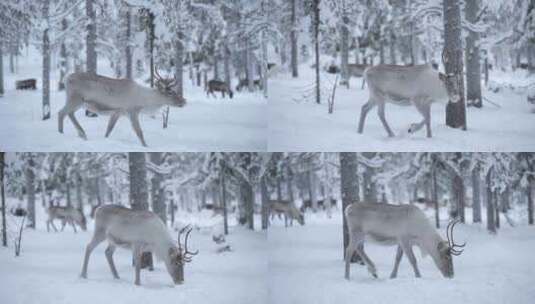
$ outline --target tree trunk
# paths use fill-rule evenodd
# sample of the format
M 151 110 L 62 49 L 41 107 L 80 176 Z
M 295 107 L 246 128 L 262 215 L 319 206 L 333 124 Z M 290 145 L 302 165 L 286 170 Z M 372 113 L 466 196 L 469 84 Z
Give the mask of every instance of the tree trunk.
M 126 30 L 126 47 L 125 51 L 126 63 L 126 78 L 129 79 L 133 79 L 132 72 L 132 60 L 131 39 L 131 12 L 130 8 L 127 3 L 127 5 L 125 14 Z
M 487 212 L 487 228 L 489 232 L 494 234 L 496 233 L 495 216 L 495 209 L 493 201 L 493 196 L 494 198 L 493 191 L 491 185 L 492 169 L 489 169 L 489 170 L 486 177 L 486 182 L 487 202 L 486 206 Z
M 500 212 L 501 208 L 500 207 L 501 201 L 499 198 L 498 191 L 496 190 L 494 190 L 493 195 L 493 199 L 494 203 L 496 220 L 495 221 L 496 228 L 500 228 Z
M 340 39 L 341 39 L 340 43 L 341 61 L 340 65 L 341 69 L 341 84 L 346 85 L 349 89 L 349 73 L 348 69 L 349 49 L 348 42 L 349 44 L 349 38 L 348 19 L 345 15 L 342 18 L 342 22 L 340 26 L 340 32 L 341 30 Z
M 526 192 L 527 190 L 528 210 L 528 224 L 530 225 L 534 225 L 534 208 L 532 192 L 533 192 L 533 178 L 530 178 L 527 189 Z
M 130 194 L 129 200 L 132 210 L 148 210 L 148 191 L 145 153 L 139 152 L 128 152 L 129 166 Z M 141 259 L 141 267 L 146 268 L 153 269 L 153 262 L 151 252 L 144 252 Z
M 395 46 L 396 38 L 394 32 L 394 30 L 391 30 L 390 35 L 390 62 L 392 65 L 396 65 L 397 63 L 396 53 Z
M 264 29 L 261 34 L 261 50 L 262 58 L 261 71 L 263 76 L 261 80 L 262 81 L 262 85 L 263 93 L 265 98 L 268 98 L 268 80 L 267 75 L 268 53 L 268 45 L 267 36 Z
M 461 34 L 461 22 L 460 5 L 459 0 L 443 0 L 444 22 L 444 27 L 445 47 L 444 52 L 446 73 L 455 77 L 457 83 L 459 100 L 457 102 L 449 100 L 446 109 L 446 125 L 455 128 L 460 128 L 466 131 L 466 120 L 465 97 L 463 70 L 463 56 Z
M 183 65 L 184 47 L 182 42 L 183 36 L 184 35 L 180 32 L 176 34 L 178 38 L 175 42 L 175 70 L 176 88 L 176 92 L 178 96 L 183 97 Z
M 76 196 L 77 204 L 76 202 L 77 209 L 81 211 L 83 214 L 83 207 L 84 205 L 82 193 L 82 178 L 80 174 L 81 173 L 75 173 L 75 186 Z
M 95 0 L 86 0 L 86 16 L 88 20 L 86 28 L 87 31 L 86 36 L 86 73 L 97 74 L 97 54 L 96 50 L 97 30 L 97 26 L 96 13 L 94 8 Z M 90 117 L 94 117 L 98 115 L 86 109 L 85 115 Z
M 50 100 L 50 79 L 51 53 L 49 35 L 49 1 L 45 1 L 43 5 L 42 11 L 43 15 L 46 20 L 46 27 L 43 32 L 43 43 L 42 50 L 43 54 L 42 81 L 42 119 L 45 120 L 49 119 L 51 117 Z
M 432 178 L 432 198 L 434 206 L 435 216 L 435 224 L 437 229 L 441 228 L 440 227 L 439 207 L 438 196 L 437 170 L 438 172 L 438 170 L 436 161 L 433 161 Z
M 66 181 L 65 185 L 66 199 L 66 203 L 67 207 L 72 207 L 71 190 L 71 183 L 69 179 L 68 181 Z
M 151 188 L 152 208 L 153 212 L 157 214 L 163 222 L 167 225 L 167 216 L 165 200 L 165 192 L 164 188 L 162 184 L 164 177 L 160 172 L 154 171 L 153 176 L 151 180 Z M 150 160 L 153 164 L 157 167 L 161 166 L 163 162 L 163 156 L 162 152 L 154 152 L 149 154 Z
M 3 96 L 5 92 L 4 81 L 3 60 L 3 42 L 1 38 L 0 41 L 0 97 L 2 97 Z
M 266 178 L 264 175 L 261 179 L 261 196 L 262 210 L 261 225 L 263 230 L 266 230 L 268 227 L 269 204 L 268 200 L 269 200 L 267 187 L 266 182 Z
M 473 222 L 476 223 L 480 223 L 481 221 L 481 209 L 480 186 L 480 181 L 479 168 L 477 165 L 472 171 L 472 195 L 473 203 L 472 201 Z
M 357 154 L 353 152 L 342 152 L 339 154 L 340 162 L 340 178 L 342 206 L 342 212 L 344 213 L 345 209 L 351 204 L 359 202 L 359 187 L 357 171 L 358 173 L 358 163 Z M 345 260 L 346 249 L 349 243 L 349 236 L 347 222 L 345 215 L 343 217 L 343 256 Z M 350 258 L 352 262 L 356 262 L 359 260 L 357 254 Z
M 1 202 L 2 230 L 2 246 L 7 247 L 7 233 L 6 214 L 5 191 L 4 178 L 5 160 L 5 152 L 0 152 L 0 196 Z
M 481 76 L 481 74 L 479 40 L 479 33 L 475 32 L 469 30 L 466 39 L 466 55 L 467 93 L 467 106 L 474 106 L 478 108 L 482 107 Z M 476 23 L 480 12 L 479 5 L 479 0 L 466 1 L 465 13 L 467 22 Z
M 35 174 L 34 170 L 35 166 L 33 156 L 30 152 L 27 156 L 26 164 L 25 177 L 25 181 L 27 200 L 28 219 L 29 221 L 28 227 L 35 229 L 36 227 L 36 217 L 35 194 Z
M 241 181 L 240 192 L 241 199 L 244 204 L 245 208 L 245 216 L 247 224 L 247 226 L 250 230 L 254 230 L 254 193 L 252 187 L 252 185 L 246 181 Z
M 296 4 L 297 0 L 291 0 L 291 22 L 292 26 L 290 34 L 291 50 L 291 61 L 292 77 L 297 79 L 298 75 L 298 44 L 297 27 Z
M 152 89 L 154 86 L 154 68 L 155 70 L 154 61 L 154 52 L 155 30 L 155 23 L 154 21 L 155 17 L 153 13 L 149 11 L 149 30 L 148 37 L 149 41 L 150 63 L 150 85 Z
M 64 40 L 61 44 L 60 49 L 60 78 L 58 84 L 58 90 L 62 91 L 63 90 L 65 89 L 65 79 L 68 72 L 68 68 L 67 47 Z M 63 32 L 66 32 L 68 27 L 68 22 L 66 18 L 64 18 L 61 23 Z
M 287 184 L 287 188 L 288 198 L 291 203 L 294 203 L 294 195 L 292 183 L 293 178 L 293 174 L 289 165 L 287 167 L 287 181 L 286 179 Z
M 87 25 L 86 48 L 86 72 L 96 74 L 97 72 L 97 54 L 96 50 L 97 30 L 96 11 L 95 13 L 94 4 L 95 0 L 86 0 L 86 15 L 88 19 Z
M 223 166 L 221 166 L 220 178 L 221 190 L 221 199 L 223 210 L 223 218 L 224 234 L 228 236 L 228 215 L 227 206 L 226 185 L 225 186 L 226 179 L 226 168 L 223 164 Z
M 316 103 L 319 104 L 321 103 L 320 80 L 320 68 L 319 37 L 320 15 L 320 0 L 314 0 L 313 4 L 314 16 L 313 24 L 314 30 L 314 34 L 315 56 L 315 70 L 316 78 L 315 82 L 316 92 Z
M 465 189 L 464 182 L 462 177 L 458 175 L 455 175 L 453 179 L 452 186 L 453 184 L 453 197 L 455 198 L 457 215 L 462 223 L 465 223 Z
M 231 58 L 230 50 L 227 44 L 224 44 L 223 46 L 224 58 L 223 57 L 224 63 L 224 82 L 228 84 L 229 88 L 232 88 L 231 78 L 230 65 L 230 56 Z

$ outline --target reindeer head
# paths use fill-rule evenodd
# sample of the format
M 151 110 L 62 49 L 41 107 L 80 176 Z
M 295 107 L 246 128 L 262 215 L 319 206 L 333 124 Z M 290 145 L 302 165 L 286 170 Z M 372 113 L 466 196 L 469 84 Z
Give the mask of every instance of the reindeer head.
M 198 251 L 192 252 L 188 251 L 187 243 L 189 235 L 192 230 L 188 225 L 180 230 L 178 233 L 178 246 L 176 247 L 169 248 L 168 254 L 170 259 L 167 259 L 166 266 L 169 273 L 173 279 L 175 284 L 182 284 L 184 280 L 184 267 L 185 263 L 191 262 L 194 255 L 198 254 Z M 184 250 L 182 247 L 181 240 L 181 236 L 184 232 L 186 233 L 184 243 Z
M 439 78 L 444 85 L 447 92 L 448 97 L 451 102 L 455 103 L 459 101 L 460 100 L 459 91 L 460 89 L 459 82 L 455 74 L 451 74 L 447 73 L 446 74 L 442 73 L 439 72 Z M 448 62 L 449 62 L 449 58 L 446 53 L 444 48 L 442 55 L 442 61 L 445 67 Z
M 157 69 L 155 69 L 155 84 L 157 89 L 159 93 L 169 98 L 174 102 L 170 105 L 180 107 L 185 106 L 186 100 L 176 92 L 174 88 L 176 84 L 176 78 L 167 78 L 161 77 Z
M 466 243 L 464 243 L 461 245 L 455 244 L 453 238 L 453 229 L 455 225 L 460 221 L 458 220 L 454 220 L 449 223 L 446 230 L 447 236 L 447 241 L 440 241 L 437 246 L 438 256 L 434 258 L 437 265 L 443 276 L 449 278 L 453 278 L 454 272 L 452 256 L 458 256 L 464 251 L 456 249 L 465 247 Z

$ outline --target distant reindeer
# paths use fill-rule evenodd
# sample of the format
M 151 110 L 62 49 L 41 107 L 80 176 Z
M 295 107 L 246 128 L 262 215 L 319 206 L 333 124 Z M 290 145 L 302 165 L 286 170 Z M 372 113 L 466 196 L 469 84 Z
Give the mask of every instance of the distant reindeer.
M 348 74 L 352 77 L 363 77 L 366 70 L 366 69 L 370 67 L 370 65 L 366 64 L 348 64 Z
M 272 220 L 275 215 L 284 215 L 285 227 L 289 226 L 288 225 L 288 219 L 290 225 L 293 225 L 293 219 L 298 220 L 299 224 L 304 225 L 304 216 L 299 210 L 292 202 L 288 201 L 281 200 L 281 201 L 276 200 L 272 200 L 268 202 L 270 210 L 271 218 Z
M 367 83 L 370 96 L 368 102 L 362 106 L 361 111 L 358 129 L 358 133 L 363 133 L 366 116 L 371 109 L 378 105 L 378 115 L 383 126 L 387 132 L 389 137 L 394 136 L 385 118 L 385 106 L 387 102 L 399 105 L 406 106 L 414 105 L 423 118 L 423 122 L 411 124 L 408 132 L 413 133 L 419 131 L 425 124 L 428 138 L 432 138 L 431 127 L 431 104 L 436 101 L 449 99 L 450 101 L 455 103 L 459 100 L 458 91 L 458 85 L 456 79 L 453 75 L 446 75 L 436 71 L 430 64 L 424 65 L 405 66 L 389 65 L 379 65 L 368 68 L 363 75 Z
M 107 128 L 105 137 L 109 136 L 117 121 L 122 114 L 128 116 L 135 132 L 143 146 L 147 146 L 145 142 L 139 121 L 139 114 L 143 111 L 154 111 L 163 106 L 167 105 L 180 107 L 185 106 L 186 100 L 174 91 L 175 79 L 163 79 L 156 70 L 155 83 L 157 90 L 142 86 L 129 79 L 115 79 L 83 72 L 70 74 L 66 80 L 66 105 L 58 112 L 58 131 L 63 134 L 63 124 L 65 116 L 69 117 L 77 130 L 80 137 L 87 140 L 85 132 L 77 120 L 74 113 L 83 106 L 92 112 L 111 116 Z
M 238 84 L 236 87 L 236 91 L 240 92 L 243 88 L 247 88 L 249 84 L 248 81 L 248 79 L 240 79 Z M 260 79 L 257 79 L 253 80 L 253 87 L 254 87 L 259 90 L 262 90 L 262 80 Z
M 318 209 L 322 210 L 326 210 L 328 208 L 336 208 L 337 206 L 337 200 L 332 198 L 328 199 L 320 199 L 316 201 Z M 311 200 L 307 199 L 308 200 L 304 200 L 302 206 L 301 204 L 300 210 L 301 212 L 305 212 L 309 209 L 313 209 L 313 205 Z
M 207 96 L 209 96 L 209 94 L 213 95 L 214 97 L 216 96 L 214 92 L 222 92 L 222 96 L 224 99 L 226 92 L 229 96 L 231 100 L 233 97 L 233 93 L 229 85 L 225 82 L 213 79 L 213 80 L 208 81 L 206 89 Z
M 397 246 L 397 251 L 394 268 L 389 278 L 395 278 L 403 253 L 407 256 L 413 268 L 416 277 L 421 277 L 412 248 L 414 246 L 418 246 L 424 254 L 429 254 L 444 277 L 453 278 L 454 274 L 452 256 L 458 256 L 463 252 L 455 248 L 462 248 L 466 244 L 458 245 L 453 241 L 453 229 L 457 221 L 450 222 L 447 228 L 447 241 L 443 240 L 428 220 L 423 212 L 415 206 L 409 205 L 393 205 L 381 203 L 354 203 L 345 208 L 344 214 L 346 218 L 349 234 L 349 243 L 345 253 L 345 278 L 349 280 L 350 274 L 350 261 L 355 252 L 362 258 L 372 276 L 377 278 L 376 268 L 374 264 L 364 251 L 364 241 L 370 240 L 386 246 Z
M 83 231 L 86 231 L 86 219 L 83 213 L 79 210 L 75 208 L 71 207 L 52 206 L 47 209 L 48 218 L 46 222 L 47 226 L 47 232 L 51 231 L 50 230 L 50 225 L 56 232 L 58 231 L 54 223 L 54 220 L 59 219 L 62 223 L 61 231 L 63 231 L 67 223 L 73 227 L 75 233 L 77 232 L 76 225 L 80 226 Z
M 188 238 L 192 229 L 187 226 L 180 230 L 178 234 L 178 242 L 173 240 L 165 224 L 155 213 L 144 210 L 134 210 L 117 205 L 105 205 L 98 208 L 95 215 L 95 228 L 93 237 L 87 246 L 81 274 L 82 278 L 87 278 L 88 261 L 92 251 L 104 240 L 108 240 L 108 246 L 105 252 L 108 263 L 114 278 L 120 279 L 113 261 L 113 254 L 117 246 L 132 250 L 134 254 L 135 270 L 135 284 L 140 285 L 141 258 L 144 252 L 150 252 L 156 255 L 159 259 L 164 261 L 166 267 L 175 284 L 182 284 L 184 280 L 184 264 L 192 261 L 192 257 L 199 252 L 189 252 L 187 244 Z M 182 246 L 180 238 L 185 231 L 184 249 Z

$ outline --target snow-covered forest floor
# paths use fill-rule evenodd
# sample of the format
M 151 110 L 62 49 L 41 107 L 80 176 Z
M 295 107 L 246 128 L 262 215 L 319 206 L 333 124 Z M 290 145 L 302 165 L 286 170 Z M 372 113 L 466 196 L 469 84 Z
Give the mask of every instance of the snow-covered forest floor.
M 504 87 L 497 95 L 483 87 L 483 95 L 497 105 L 484 101 L 483 109 L 467 108 L 468 132 L 447 127 L 445 123 L 445 103 L 434 103 L 431 114 L 433 138 L 427 140 L 424 128 L 415 134 L 408 134 L 407 131 L 411 123 L 421 122 L 422 118 L 415 108 L 386 104 L 386 118 L 396 136 L 389 139 L 374 109 L 368 114 L 363 135 L 357 133 L 357 126 L 362 105 L 368 101 L 368 88 L 361 89 L 362 78 L 350 78 L 350 89 L 341 86 L 337 87 L 333 114 L 328 114 L 327 96 L 331 96 L 335 75 L 322 72 L 322 88 L 324 97 L 321 105 L 316 104 L 312 92 L 315 76 L 314 72 L 309 63 L 301 65 L 299 78 L 293 79 L 289 73 L 279 73 L 270 79 L 269 118 L 269 137 L 268 146 L 270 151 L 422 151 L 430 152 L 463 151 L 531 151 L 535 149 L 535 140 L 533 136 L 535 129 L 535 116 L 532 105 L 527 103 L 527 89 L 513 90 Z M 535 82 L 535 77 L 526 77 L 526 71 L 504 73 L 491 71 L 490 78 L 493 83 L 508 86 L 523 87 Z
M 47 233 L 44 210 L 39 206 L 37 230 L 26 229 L 23 235 L 21 256 L 15 258 L 12 243 L 9 248 L 0 247 L 0 291 L 2 303 L 40 303 L 44 304 L 79 303 L 93 304 L 98 303 L 222 303 L 236 304 L 267 303 L 267 264 L 266 251 L 267 245 L 265 233 L 249 231 L 242 227 L 231 227 L 230 235 L 225 238 L 232 248 L 233 252 L 215 253 L 218 246 L 212 240 L 211 229 L 194 230 L 187 245 L 194 250 L 199 249 L 199 254 L 185 267 L 185 281 L 183 285 L 174 285 L 162 262 L 155 260 L 155 271 L 141 270 L 141 287 L 134 285 L 134 269 L 131 264 L 133 255 L 128 251 L 119 248 L 115 253 L 114 258 L 121 280 L 113 279 L 104 254 L 106 243 L 102 243 L 91 255 L 88 272 L 88 279 L 79 278 L 86 245 L 91 238 L 93 227 L 92 220 L 88 224 L 88 231 L 75 234 L 70 226 L 66 227 L 64 232 Z M 19 219 L 11 218 L 8 222 L 11 237 Z M 56 220 L 56 226 L 61 227 L 60 223 Z M 209 223 L 210 219 L 206 219 L 202 222 Z M 199 218 L 193 220 L 198 224 Z
M 532 303 L 535 296 L 535 265 L 532 261 L 535 248 L 535 240 L 532 227 L 522 226 L 511 228 L 504 221 L 497 235 L 490 235 L 483 225 L 457 225 L 454 238 L 459 242 L 467 242 L 466 251 L 460 256 L 454 258 L 455 277 L 451 279 L 443 278 L 430 257 L 422 258 L 417 248 L 415 251 L 422 278 L 415 277 L 406 257 L 402 259 L 397 279 L 391 280 L 389 276 L 394 264 L 395 247 L 383 247 L 369 242 L 365 247 L 368 255 L 377 266 L 379 278 L 374 280 L 364 267 L 356 264 L 351 264 L 351 281 L 344 280 L 344 264 L 342 256 L 342 223 L 341 210 L 333 211 L 333 218 L 328 218 L 322 213 L 306 215 L 305 226 L 296 226 L 285 228 L 281 221 L 276 221 L 269 231 L 268 237 L 270 261 L 269 268 L 270 303 L 304 303 L 311 304 L 334 303 L 431 303 L 439 304 L 464 303 L 509 303 L 522 304 Z M 444 236 L 446 221 L 439 232 Z
M 184 88 L 187 105 L 182 108 L 170 108 L 169 125 L 167 129 L 162 129 L 162 116 L 160 112 L 151 115 L 143 114 L 140 119 L 142 129 L 149 148 L 145 148 L 141 145 L 126 117 L 121 118 L 109 138 L 104 137 L 109 116 L 101 116 L 94 118 L 86 117 L 82 109 L 75 114 L 88 136 L 87 142 L 78 137 L 74 127 L 67 117 L 65 121 L 65 134 L 60 134 L 57 129 L 57 112 L 65 105 L 65 92 L 56 90 L 60 72 L 56 69 L 51 70 L 51 102 L 52 118 L 45 121 L 41 120 L 42 107 L 41 98 L 41 57 L 33 48 L 27 55 L 19 58 L 19 70 L 17 74 L 5 73 L 6 93 L 0 100 L 0 149 L 4 151 L 183 151 L 266 151 L 267 120 L 265 114 L 267 102 L 261 93 L 236 92 L 233 99 L 207 97 L 204 88 L 193 86 L 187 75 L 187 69 L 184 75 Z M 37 78 L 38 91 L 15 91 L 15 80 Z M 99 74 L 113 77 L 113 72 L 105 60 L 99 62 Z M 139 84 L 148 77 L 135 79 Z

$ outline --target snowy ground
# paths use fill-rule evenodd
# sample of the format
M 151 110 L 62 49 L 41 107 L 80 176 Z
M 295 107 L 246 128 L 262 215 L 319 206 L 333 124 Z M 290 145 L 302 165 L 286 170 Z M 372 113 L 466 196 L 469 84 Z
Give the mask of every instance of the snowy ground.
M 81 303 L 175 303 L 221 303 L 236 304 L 267 303 L 267 282 L 266 235 L 261 232 L 252 232 L 240 227 L 233 227 L 227 241 L 232 247 L 234 251 L 220 254 L 215 252 L 217 246 L 211 239 L 211 232 L 204 230 L 191 232 L 189 247 L 200 250 L 192 263 L 187 264 L 185 271 L 185 284 L 175 286 L 161 262 L 156 262 L 154 272 L 142 271 L 140 287 L 134 285 L 134 270 L 131 264 L 131 255 L 127 250 L 117 249 L 114 258 L 121 280 L 113 279 L 104 255 L 105 243 L 101 244 L 93 253 L 89 262 L 88 279 L 79 278 L 85 246 L 91 237 L 91 231 L 75 233 L 68 226 L 63 233 L 47 233 L 44 222 L 39 222 L 37 231 L 27 229 L 23 236 L 23 249 L 20 257 L 14 257 L 12 244 L 8 250 L 0 246 L 0 291 L 2 303 L 40 303 L 44 304 Z M 10 226 L 15 223 L 9 220 Z
M 4 151 L 177 151 L 265 151 L 267 144 L 266 134 L 267 128 L 266 112 L 267 100 L 259 93 L 237 93 L 232 100 L 211 97 L 207 98 L 202 88 L 192 86 L 189 78 L 185 77 L 185 97 L 189 103 L 183 108 L 171 108 L 168 129 L 162 129 L 162 117 L 159 112 L 153 117 L 143 114 L 140 120 L 148 148 L 142 147 L 126 117 L 121 118 L 109 138 L 104 137 L 109 116 L 103 116 L 92 118 L 85 117 L 83 109 L 75 113 L 88 137 L 88 141 L 79 138 L 68 117 L 65 122 L 65 134 L 59 134 L 57 130 L 57 112 L 65 105 L 65 93 L 56 91 L 59 72 L 52 70 L 51 99 L 52 119 L 45 121 L 41 121 L 41 91 L 14 91 L 15 79 L 37 78 L 39 90 L 41 86 L 41 58 L 31 51 L 30 55 L 19 59 L 20 69 L 17 74 L 12 74 L 5 70 L 6 93 L 0 100 L 0 149 Z M 105 62 L 99 62 L 99 73 L 106 75 L 113 75 Z
M 533 106 L 527 103 L 527 90 L 514 92 L 508 88 L 497 94 L 484 90 L 484 95 L 500 107 L 485 102 L 484 109 L 468 108 L 467 118 L 468 132 L 450 128 L 445 125 L 445 104 L 435 103 L 432 108 L 432 123 L 433 139 L 425 138 L 425 128 L 413 135 L 407 133 L 410 124 L 422 121 L 421 117 L 414 107 L 404 107 L 388 104 L 386 108 L 387 121 L 397 137 L 389 138 L 378 118 L 375 109 L 368 114 L 363 135 L 357 134 L 357 125 L 361 107 L 368 99 L 368 89 L 361 90 L 361 78 L 351 78 L 351 88 L 337 87 L 333 114 L 329 114 L 326 99 L 322 105 L 317 105 L 312 96 L 303 100 L 303 95 L 309 93 L 315 77 L 314 70 L 305 64 L 300 67 L 300 78 L 294 79 L 287 73 L 281 73 L 270 79 L 269 116 L 269 135 L 268 146 L 270 151 L 441 151 L 482 151 L 533 151 L 535 147 L 535 139 L 533 135 L 535 128 L 535 115 L 532 111 Z M 535 77 L 527 78 L 524 73 L 512 74 L 498 74 L 491 74 L 491 80 L 499 83 L 526 86 L 530 83 L 535 83 Z M 333 75 L 323 73 L 322 90 L 331 92 L 334 81 Z
M 467 303 L 508 303 L 523 304 L 532 303 L 535 296 L 535 264 L 532 259 L 535 248 L 534 228 L 523 226 L 511 228 L 505 224 L 496 236 L 489 235 L 482 226 L 470 225 L 459 225 L 456 229 L 455 239 L 461 242 L 466 241 L 468 245 L 463 255 L 454 259 L 455 279 L 444 279 L 429 257 L 423 259 L 416 249 L 416 253 L 422 278 L 416 279 L 406 258 L 402 259 L 397 279 L 392 280 L 388 279 L 394 263 L 395 247 L 383 247 L 372 244 L 366 245 L 366 251 L 377 267 L 379 278 L 375 279 L 371 277 L 364 266 L 351 265 L 351 281 L 344 280 L 344 265 L 342 257 L 341 211 L 335 211 L 331 220 L 323 214 L 307 214 L 306 225 L 284 228 L 281 221 L 277 221 L 269 230 L 268 238 L 270 259 L 269 268 L 270 303 L 284 304 L 289 303 L 305 303 L 310 304 L 343 303 L 432 303 L 436 304 Z

